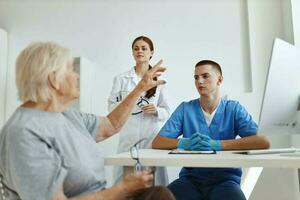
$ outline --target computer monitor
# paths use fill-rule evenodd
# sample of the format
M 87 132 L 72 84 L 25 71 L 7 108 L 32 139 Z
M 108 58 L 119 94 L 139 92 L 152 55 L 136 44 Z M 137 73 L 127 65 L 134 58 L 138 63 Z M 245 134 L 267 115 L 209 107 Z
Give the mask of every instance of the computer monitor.
M 268 134 L 277 133 L 300 133 L 299 96 L 300 98 L 300 49 L 286 42 L 279 39 L 275 39 L 274 42 L 267 75 L 263 100 L 259 120 L 259 132 Z

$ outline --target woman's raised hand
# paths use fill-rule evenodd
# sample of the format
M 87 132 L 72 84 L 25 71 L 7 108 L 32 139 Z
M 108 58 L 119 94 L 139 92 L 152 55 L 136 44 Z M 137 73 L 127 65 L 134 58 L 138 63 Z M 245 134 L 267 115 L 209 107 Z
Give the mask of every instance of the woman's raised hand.
M 162 61 L 161 59 L 157 64 L 154 65 L 154 67 L 147 71 L 144 75 L 141 80 L 138 84 L 137 87 L 141 89 L 142 91 L 146 91 L 156 86 L 163 84 L 167 83 L 166 82 L 165 80 L 158 80 L 160 79 L 154 80 L 155 77 L 159 77 L 166 69 L 165 67 L 161 67 Z

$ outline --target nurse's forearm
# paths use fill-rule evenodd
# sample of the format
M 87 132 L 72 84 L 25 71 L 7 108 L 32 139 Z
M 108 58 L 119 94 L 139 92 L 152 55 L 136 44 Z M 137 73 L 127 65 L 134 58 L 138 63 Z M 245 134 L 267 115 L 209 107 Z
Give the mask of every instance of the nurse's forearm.
M 161 135 L 157 135 L 153 141 L 152 144 L 152 148 L 155 149 L 176 149 L 177 147 L 178 139 L 169 138 L 160 136 Z
M 252 136 L 250 136 L 238 139 L 228 140 L 223 140 L 221 141 L 222 145 L 222 150 L 234 150 L 253 149 L 265 149 L 270 148 L 270 143 L 268 139 L 264 136 L 254 135 Z

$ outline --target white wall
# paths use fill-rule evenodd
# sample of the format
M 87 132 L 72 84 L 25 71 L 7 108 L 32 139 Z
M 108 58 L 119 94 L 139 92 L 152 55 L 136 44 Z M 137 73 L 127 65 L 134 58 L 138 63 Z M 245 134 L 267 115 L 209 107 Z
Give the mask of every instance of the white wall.
M 101 1 L 65 0 L 41 1 L 1 0 L 0 5 L 0 26 L 8 31 L 9 47 L 7 87 L 6 120 L 20 103 L 16 99 L 15 77 L 14 65 L 16 57 L 22 48 L 32 41 L 37 40 L 53 40 L 73 49 L 75 56 L 83 56 L 97 64 L 96 73 L 99 78 L 95 79 L 96 90 L 93 98 L 99 102 L 94 109 L 94 113 L 103 115 L 107 113 L 106 102 L 112 83 L 113 76 L 128 69 L 134 65 L 131 53 L 131 42 L 136 36 L 146 35 L 153 39 L 156 51 L 153 59 L 153 64 L 160 59 L 164 59 L 164 65 L 168 67 L 166 75 L 170 96 L 170 103 L 173 110 L 179 102 L 197 97 L 197 93 L 193 86 L 193 69 L 196 62 L 202 59 L 213 59 L 222 64 L 225 78 L 223 88 L 230 98 L 235 98 L 241 101 L 257 121 L 259 114 L 264 85 L 273 39 L 277 37 L 290 40 L 291 30 L 285 22 L 289 22 L 289 0 L 191 0 L 187 1 L 175 0 L 132 0 L 128 1 L 120 0 Z M 100 145 L 106 155 L 115 151 L 117 138 L 115 137 Z M 175 178 L 177 171 L 173 170 L 171 179 Z
M 290 39 L 285 37 L 284 31 L 288 33 L 285 35 L 290 35 L 291 30 L 285 28 L 283 21 L 285 16 L 284 13 L 283 4 L 290 2 L 283 0 L 251 0 L 247 2 L 248 11 L 249 27 L 250 48 L 251 64 L 252 75 L 253 85 L 253 93 L 245 95 L 239 96 L 239 94 L 235 97 L 238 99 L 242 99 L 252 112 L 254 116 L 258 120 L 264 87 L 267 72 L 274 38 L 278 37 L 284 40 L 290 41 Z M 289 20 L 285 19 L 287 21 Z
M 168 67 L 168 71 L 165 75 L 168 82 L 171 108 L 175 108 L 181 101 L 191 99 L 198 96 L 193 84 L 193 74 L 194 66 L 200 59 L 213 59 L 218 61 L 223 67 L 225 79 L 223 87 L 224 91 L 234 91 L 240 94 L 251 89 L 249 69 L 249 56 L 247 50 L 249 46 L 249 42 L 245 36 L 248 31 L 245 13 L 245 2 L 238 0 L 191 0 L 187 3 L 179 0 L 149 1 L 134 0 L 130 1 L 115 0 L 107 1 L 28 1 L 0 1 L 0 25 L 8 31 L 9 35 L 8 81 L 7 92 L 7 109 L 6 120 L 20 103 L 16 99 L 15 76 L 14 66 L 16 57 L 22 48 L 32 41 L 37 40 L 53 40 L 63 44 L 73 49 L 76 56 L 83 56 L 96 63 L 99 78 L 95 79 L 95 84 L 98 89 L 94 94 L 99 103 L 94 109 L 94 113 L 103 115 L 107 113 L 106 102 L 112 83 L 113 76 L 126 70 L 134 65 L 131 50 L 131 43 L 134 38 L 140 35 L 146 35 L 153 39 L 156 51 L 153 60 L 153 64 L 160 59 L 164 59 L 164 65 Z M 113 153 L 116 147 L 117 136 L 101 144 L 105 154 Z
M 7 66 L 7 47 L 8 49 L 7 33 L 6 31 L 0 28 L 0 131 L 4 122 L 5 116 L 5 112 L 6 96 L 5 92 L 6 90 L 6 84 Z
M 294 39 L 294 43 L 296 46 L 300 46 L 300 1 L 298 0 L 291 0 L 292 12 L 293 23 Z
M 190 0 L 188 4 L 179 0 L 151 1 L 140 1 L 136 0 L 128 1 L 115 0 L 109 1 L 53 1 L 49 2 L 43 1 L 13 1 L 0 1 L 0 25 L 7 29 L 9 33 L 9 84 L 8 88 L 11 92 L 8 97 L 9 101 L 7 116 L 9 116 L 18 104 L 15 100 L 16 92 L 14 85 L 14 64 L 17 54 L 30 42 L 34 40 L 53 40 L 61 43 L 73 49 L 75 54 L 84 56 L 98 64 L 99 79 L 94 83 L 99 86 L 99 91 L 95 91 L 95 95 L 99 98 L 99 102 L 105 102 L 109 92 L 113 76 L 128 69 L 134 65 L 130 47 L 133 38 L 142 34 L 150 36 L 154 41 L 156 53 L 153 59 L 153 63 L 161 58 L 165 60 L 164 65 L 168 67 L 166 75 L 170 89 L 170 93 L 173 97 L 171 101 L 174 106 L 183 100 L 198 96 L 195 89 L 194 91 L 192 74 L 195 63 L 201 59 L 208 58 L 217 60 L 223 67 L 225 76 L 224 89 L 243 93 L 246 83 L 243 78 L 248 74 L 244 74 L 245 68 L 249 68 L 243 64 L 248 55 L 244 55 L 242 50 L 248 42 L 243 40 L 244 22 L 239 18 L 244 13 L 240 9 L 241 5 L 240 0 Z M 95 113 L 106 114 L 106 107 L 105 103 L 99 103 Z
M 263 94 L 264 86 L 270 58 L 273 41 L 274 38 L 277 37 L 293 44 L 292 20 L 290 1 L 286 0 L 280 0 L 276 1 L 272 0 L 250 0 L 248 3 L 249 23 L 250 47 L 253 78 L 253 93 L 248 95 L 249 98 L 245 99 L 247 102 L 253 100 L 246 105 L 254 106 L 256 115 L 259 116 L 260 107 Z M 295 183 L 297 179 L 294 170 L 272 169 L 265 169 L 262 173 L 260 178 L 250 197 L 251 200 L 262 199 L 273 199 L 279 200 L 284 199 L 295 200 L 299 198 L 298 191 L 298 187 Z M 289 144 L 289 135 L 269 135 L 269 137 L 272 141 L 272 147 L 275 148 L 281 145 Z M 246 98 L 245 94 L 241 98 L 242 99 Z M 275 184 L 277 179 L 281 181 Z

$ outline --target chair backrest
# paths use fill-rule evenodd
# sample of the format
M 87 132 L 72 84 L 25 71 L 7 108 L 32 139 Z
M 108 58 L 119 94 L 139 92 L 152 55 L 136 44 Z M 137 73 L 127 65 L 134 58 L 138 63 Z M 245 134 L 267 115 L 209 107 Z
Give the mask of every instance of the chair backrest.
M 4 182 L 4 179 L 2 174 L 0 174 L 0 200 L 21 200 L 21 199 L 18 194 L 18 193 L 8 187 L 7 186 Z
M 6 193 L 3 181 L 3 177 L 0 173 L 0 200 L 8 200 L 8 198 L 6 198 Z

